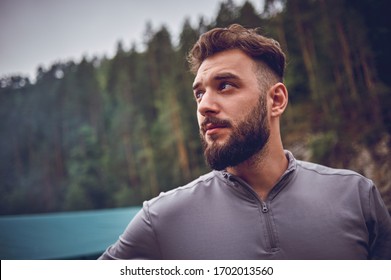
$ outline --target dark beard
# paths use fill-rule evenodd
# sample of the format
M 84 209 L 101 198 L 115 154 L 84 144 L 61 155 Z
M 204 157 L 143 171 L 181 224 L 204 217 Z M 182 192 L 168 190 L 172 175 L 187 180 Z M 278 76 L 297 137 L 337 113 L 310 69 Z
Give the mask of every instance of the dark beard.
M 215 142 L 208 145 L 205 139 L 205 133 L 201 130 L 200 134 L 205 157 L 206 161 L 211 168 L 215 170 L 222 170 L 226 168 L 235 166 L 249 159 L 254 155 L 259 153 L 264 147 L 268 141 L 270 134 L 267 118 L 267 114 L 266 101 L 264 95 L 261 95 L 256 106 L 246 117 L 246 118 L 235 126 L 232 126 L 229 121 L 218 119 L 214 117 L 207 117 L 203 123 L 222 124 L 231 129 L 232 133 L 225 144 L 220 145 Z

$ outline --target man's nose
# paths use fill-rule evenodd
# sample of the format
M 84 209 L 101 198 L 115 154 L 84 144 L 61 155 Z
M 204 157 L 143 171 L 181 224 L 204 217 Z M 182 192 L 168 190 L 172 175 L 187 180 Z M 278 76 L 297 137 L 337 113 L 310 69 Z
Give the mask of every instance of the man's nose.
M 198 111 L 202 116 L 218 114 L 219 110 L 218 100 L 216 95 L 213 91 L 209 90 L 204 93 L 201 99 L 198 104 Z

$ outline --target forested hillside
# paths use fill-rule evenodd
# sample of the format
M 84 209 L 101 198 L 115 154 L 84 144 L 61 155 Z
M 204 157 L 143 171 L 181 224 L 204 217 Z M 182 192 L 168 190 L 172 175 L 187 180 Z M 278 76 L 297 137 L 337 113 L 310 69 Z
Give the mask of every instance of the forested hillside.
M 147 24 L 145 35 L 145 49 L 124 49 L 123 44 L 118 42 L 116 55 L 112 58 L 98 57 L 77 62 L 71 61 L 53 64 L 49 69 L 37 68 L 36 82 L 31 83 L 27 77 L 9 76 L 0 78 L 0 215 L 108 208 L 139 205 L 145 200 L 185 183 L 207 171 L 201 149 L 191 86 L 193 77 L 188 70 L 185 58 L 186 54 L 199 35 L 213 27 L 239 23 L 247 27 L 261 27 L 263 34 L 277 39 L 287 54 L 287 73 L 285 82 L 289 90 L 290 104 L 282 120 L 282 130 L 285 147 L 293 152 L 297 158 L 309 160 L 335 167 L 353 169 L 373 179 L 391 211 L 391 176 L 390 137 L 391 129 L 390 92 L 391 82 L 389 73 L 391 42 L 387 1 L 350 0 L 267 0 L 262 14 L 247 2 L 242 6 L 237 6 L 231 1 L 222 2 L 215 19 L 201 18 L 195 27 L 185 18 L 178 44 L 173 44 L 173 38 L 164 26 L 154 29 Z

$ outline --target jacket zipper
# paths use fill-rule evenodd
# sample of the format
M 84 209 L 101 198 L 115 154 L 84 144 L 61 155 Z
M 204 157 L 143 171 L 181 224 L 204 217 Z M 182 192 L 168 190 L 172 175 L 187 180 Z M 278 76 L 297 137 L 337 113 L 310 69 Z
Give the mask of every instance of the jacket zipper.
M 266 226 L 269 238 L 270 238 L 270 244 L 271 250 L 275 249 L 277 248 L 277 244 L 273 229 L 273 228 L 270 215 L 268 212 L 269 212 L 269 209 L 266 203 L 262 201 L 261 200 L 262 206 L 262 213 L 264 214 L 266 222 Z
M 266 202 L 262 201 L 259 197 L 247 183 L 239 179 L 235 178 L 230 174 L 224 171 L 223 175 L 225 178 L 231 181 L 233 180 L 245 187 L 246 191 L 248 191 L 255 199 L 262 208 L 262 212 L 264 215 L 266 223 L 266 228 L 269 239 L 270 247 L 272 251 L 277 248 L 277 244 L 275 234 L 274 236 L 273 226 L 272 224 L 268 206 Z

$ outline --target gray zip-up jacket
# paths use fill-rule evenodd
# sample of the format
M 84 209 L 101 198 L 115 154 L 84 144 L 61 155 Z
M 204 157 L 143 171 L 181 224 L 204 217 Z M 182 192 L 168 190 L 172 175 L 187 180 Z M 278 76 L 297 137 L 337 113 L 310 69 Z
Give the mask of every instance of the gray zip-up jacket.
M 377 189 L 372 181 L 352 171 L 336 169 L 301 161 L 296 161 L 290 152 L 286 152 L 289 162 L 288 168 L 271 192 L 265 201 L 261 201 L 251 187 L 239 178 L 224 172 L 213 171 L 184 186 L 162 194 L 155 198 L 144 203 L 143 208 L 130 223 L 117 242 L 108 248 L 99 259 L 391 259 L 391 219 Z

